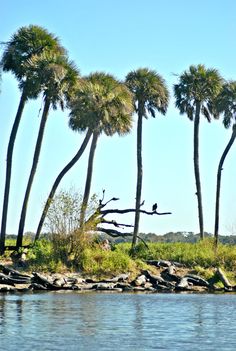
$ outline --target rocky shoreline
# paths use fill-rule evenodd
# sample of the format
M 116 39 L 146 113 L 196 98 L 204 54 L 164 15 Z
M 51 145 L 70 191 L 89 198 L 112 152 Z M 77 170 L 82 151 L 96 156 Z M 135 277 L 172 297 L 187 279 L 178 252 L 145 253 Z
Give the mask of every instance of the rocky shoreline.
M 189 292 L 202 293 L 225 292 L 236 292 L 236 286 L 232 286 L 221 269 L 219 268 L 215 270 L 215 276 L 209 280 L 207 280 L 198 275 L 194 274 L 180 263 L 161 260 L 157 261 L 147 261 L 147 264 L 150 265 L 150 270 L 144 270 L 134 278 L 131 278 L 129 273 L 121 274 L 114 277 L 99 280 L 91 277 L 84 277 L 78 273 L 56 274 L 43 274 L 35 272 L 29 274 L 12 269 L 5 265 L 0 265 L 0 293 L 9 292 L 51 291 L 68 290 L 82 292 L 90 291 L 129 292 L 137 292 L 152 293 L 165 292 L 170 293 Z M 222 288 L 217 287 L 215 284 L 216 281 L 220 281 L 224 284 Z M 155 271 L 153 274 L 153 267 Z

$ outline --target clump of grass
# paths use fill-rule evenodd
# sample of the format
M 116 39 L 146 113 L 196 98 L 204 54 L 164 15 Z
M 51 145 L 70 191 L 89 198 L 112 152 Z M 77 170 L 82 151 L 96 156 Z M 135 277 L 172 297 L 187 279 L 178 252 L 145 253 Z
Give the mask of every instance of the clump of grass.
M 97 247 L 98 248 L 88 249 L 84 250 L 82 257 L 81 255 L 81 260 L 77 263 L 82 271 L 86 274 L 99 275 L 106 275 L 117 274 L 127 272 L 134 271 L 136 267 L 135 262 L 126 254 L 120 251 L 105 251 Z
M 138 244 L 135 251 L 135 257 L 144 260 L 165 260 L 176 261 L 184 264 L 189 267 L 199 266 L 204 268 L 217 267 L 223 267 L 227 270 L 236 271 L 236 245 L 227 245 L 219 244 L 216 250 L 213 239 L 207 239 L 194 243 L 148 243 L 148 250 L 143 243 Z M 124 243 L 126 244 L 119 244 L 119 250 L 128 253 L 130 249 L 130 244 Z

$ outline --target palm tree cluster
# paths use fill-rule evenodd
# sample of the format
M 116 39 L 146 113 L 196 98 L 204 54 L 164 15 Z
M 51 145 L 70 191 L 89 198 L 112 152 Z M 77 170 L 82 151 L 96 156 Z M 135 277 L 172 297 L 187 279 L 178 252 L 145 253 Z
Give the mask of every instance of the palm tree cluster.
M 5 45 L 4 51 L 0 62 L 1 72 L 12 72 L 17 79 L 21 95 L 20 101 L 10 135 L 7 151 L 5 186 L 3 201 L 0 238 L 0 254 L 4 254 L 10 191 L 13 153 L 15 141 L 25 106 L 28 101 L 43 96 L 44 104 L 30 172 L 20 215 L 16 249 L 22 247 L 23 237 L 29 199 L 39 160 L 44 133 L 50 109 L 65 108 L 69 109 L 69 126 L 73 131 L 86 132 L 83 142 L 74 156 L 56 177 L 43 210 L 36 232 L 35 241 L 39 238 L 50 204 L 63 177 L 76 163 L 80 158 L 91 140 L 86 179 L 80 218 L 80 226 L 83 231 L 90 193 L 93 170 L 93 164 L 96 148 L 99 138 L 103 133 L 108 136 L 112 136 L 116 133 L 121 136 L 131 132 L 134 112 L 138 116 L 137 131 L 137 177 L 134 226 L 132 249 L 136 246 L 139 228 L 140 210 L 142 203 L 142 187 L 143 177 L 142 154 L 142 120 L 151 116 L 155 118 L 157 113 L 165 115 L 167 111 L 169 100 L 169 92 L 164 79 L 156 71 L 145 68 L 140 68 L 127 74 L 125 81 L 121 82 L 111 75 L 103 72 L 95 72 L 86 77 L 81 77 L 75 64 L 69 60 L 68 53 L 55 35 L 40 26 L 30 25 L 19 29 Z M 200 115 L 205 116 L 210 123 L 211 118 L 218 118 L 222 113 L 224 125 L 227 129 L 233 123 L 233 130 L 231 138 L 220 160 L 217 177 L 215 232 L 216 242 L 218 237 L 220 186 L 222 167 L 226 156 L 236 137 L 236 124 L 235 120 L 236 100 L 236 82 L 225 82 L 216 69 L 206 69 L 204 65 L 192 66 L 180 76 L 178 83 L 174 85 L 174 94 L 177 106 L 181 114 L 186 114 L 188 118 L 194 122 L 194 165 L 200 234 L 204 237 L 203 207 L 199 163 L 199 137 Z

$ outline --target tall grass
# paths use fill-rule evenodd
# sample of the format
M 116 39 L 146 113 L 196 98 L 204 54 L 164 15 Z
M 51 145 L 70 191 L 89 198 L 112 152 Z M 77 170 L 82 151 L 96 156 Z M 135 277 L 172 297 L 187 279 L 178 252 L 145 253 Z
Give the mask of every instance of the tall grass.
M 147 248 L 143 243 L 139 243 L 136 248 L 135 255 L 131 257 L 130 255 L 131 243 L 125 243 L 117 244 L 113 250 L 104 251 L 98 243 L 91 237 L 86 237 L 77 233 L 73 238 L 66 236 L 62 239 L 59 235 L 50 240 L 42 239 L 37 242 L 34 248 L 29 250 L 27 264 L 29 270 L 33 270 L 50 272 L 79 271 L 84 274 L 97 275 L 110 275 L 128 272 L 135 273 L 142 269 L 147 269 L 146 260 L 167 260 L 179 262 L 190 268 L 196 267 L 199 272 L 213 268 L 220 267 L 229 272 L 236 275 L 236 246 L 219 244 L 216 250 L 213 240 L 206 239 L 197 243 L 149 243 Z
M 141 242 L 137 247 L 135 256 L 143 260 L 161 260 L 159 259 L 167 260 L 176 261 L 184 264 L 189 267 L 192 267 L 197 265 L 205 268 L 216 267 L 221 266 L 228 270 L 236 271 L 236 245 L 227 245 L 219 244 L 216 250 L 213 239 L 207 239 L 195 243 L 152 243 L 148 244 L 148 250 Z M 119 250 L 122 250 L 124 252 L 129 253 L 130 245 L 126 243 L 124 244 L 120 244 Z

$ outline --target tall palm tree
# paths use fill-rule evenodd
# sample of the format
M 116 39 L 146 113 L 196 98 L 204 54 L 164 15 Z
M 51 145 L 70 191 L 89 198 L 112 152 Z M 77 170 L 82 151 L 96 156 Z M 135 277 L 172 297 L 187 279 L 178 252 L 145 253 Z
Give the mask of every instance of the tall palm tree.
M 200 64 L 196 66 L 190 66 L 189 70 L 184 72 L 183 74 L 179 76 L 179 83 L 174 86 L 174 93 L 176 101 L 175 104 L 181 114 L 186 114 L 189 119 L 194 122 L 194 168 L 196 187 L 196 192 L 198 203 L 198 211 L 200 234 L 202 240 L 204 237 L 204 227 L 203 210 L 199 162 L 199 136 L 200 116 L 203 115 L 210 123 L 211 119 L 211 114 L 214 118 L 215 116 L 212 112 L 212 105 L 215 98 L 218 95 L 222 88 L 223 80 L 216 69 L 206 69 L 204 65 Z
M 60 46 L 58 38 L 43 28 L 38 26 L 31 25 L 29 26 L 20 28 L 5 45 L 5 49 L 2 56 L 0 65 L 2 70 L 5 72 L 12 72 L 18 81 L 21 92 L 21 96 L 18 108 L 11 132 L 8 145 L 7 152 L 6 174 L 1 226 L 0 247 L 0 254 L 4 253 L 8 208 L 10 188 L 12 167 L 12 159 L 14 146 L 17 133 L 24 107 L 28 99 L 37 98 L 41 90 L 37 75 L 32 75 L 33 66 L 29 67 L 23 64 L 33 57 L 41 54 L 44 52 L 57 52 L 64 53 L 64 49 Z
M 34 241 L 35 242 L 38 240 L 41 233 L 42 228 L 50 206 L 56 191 L 62 179 L 66 174 L 75 164 L 80 158 L 86 148 L 91 136 L 92 136 L 92 130 L 90 129 L 89 128 L 84 139 L 79 149 L 75 155 L 70 161 L 62 170 L 58 175 L 55 180 L 52 187 L 43 209 L 38 225 Z
M 94 73 L 86 78 L 87 83 L 84 90 L 79 90 L 74 101 L 71 102 L 70 125 L 73 130 L 80 130 L 82 131 L 88 128 L 93 131 L 93 136 L 89 156 L 86 181 L 81 210 L 80 223 L 82 229 L 84 224 L 86 211 L 90 192 L 92 177 L 94 157 L 98 139 L 102 132 L 107 136 L 111 136 L 117 133 L 120 135 L 124 135 L 131 131 L 132 123 L 132 114 L 133 110 L 132 101 L 132 95 L 125 85 L 116 80 L 112 75 L 101 73 Z
M 221 178 L 223 167 L 224 162 L 226 157 L 236 138 L 236 81 L 230 81 L 232 82 L 225 83 L 223 87 L 222 91 L 216 99 L 216 108 L 217 112 L 223 114 L 223 123 L 225 128 L 229 128 L 233 123 L 232 129 L 232 133 L 229 141 L 224 150 L 219 162 L 217 174 L 216 196 L 215 211 L 215 225 L 214 234 L 216 246 L 218 244 L 219 230 L 219 218 L 220 200 L 221 182 Z
M 131 72 L 126 77 L 126 84 L 133 94 L 134 96 L 133 102 L 135 111 L 138 115 L 137 134 L 137 176 L 135 214 L 134 233 L 133 231 L 132 250 L 133 250 L 137 242 L 137 238 L 139 229 L 140 212 L 142 185 L 143 170 L 142 167 L 142 127 L 143 117 L 148 119 L 148 114 L 155 118 L 157 112 L 165 115 L 168 105 L 169 93 L 164 80 L 158 73 L 147 68 L 142 68 Z
M 37 139 L 30 174 L 27 185 L 23 203 L 21 213 L 18 231 L 17 241 L 16 246 L 18 250 L 22 245 L 23 236 L 28 203 L 30 194 L 34 178 L 36 172 L 46 124 L 50 108 L 57 109 L 58 103 L 63 110 L 65 100 L 68 101 L 73 92 L 78 80 L 78 72 L 73 63 L 69 62 L 65 55 L 57 54 L 50 54 L 46 53 L 28 60 L 27 65 L 37 67 L 37 75 L 40 75 L 41 79 L 41 83 L 44 88 L 44 105 Z

